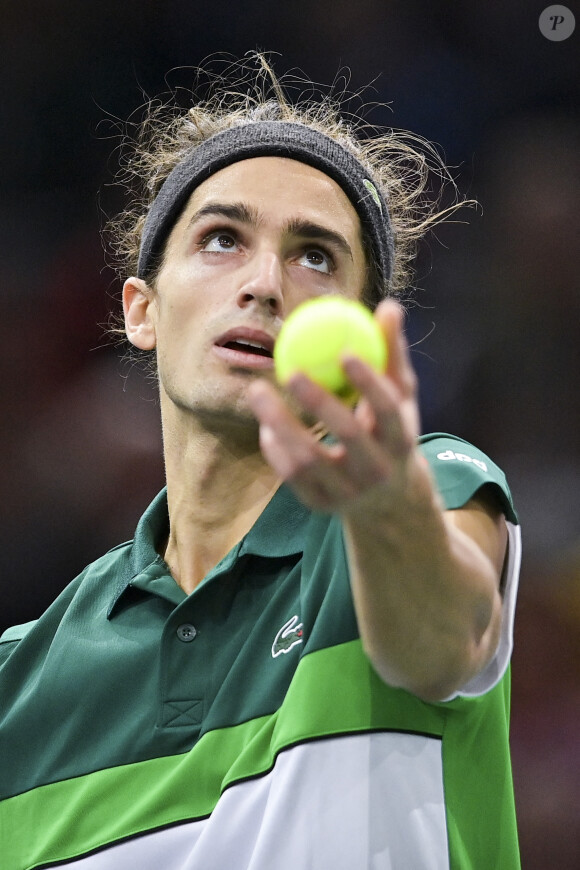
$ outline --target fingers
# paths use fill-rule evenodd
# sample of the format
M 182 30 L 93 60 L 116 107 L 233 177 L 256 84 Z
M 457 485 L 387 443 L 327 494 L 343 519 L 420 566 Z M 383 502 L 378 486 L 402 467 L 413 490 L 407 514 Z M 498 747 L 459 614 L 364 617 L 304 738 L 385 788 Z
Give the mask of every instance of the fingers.
M 346 374 L 362 398 L 354 414 L 333 396 L 301 375 L 295 375 L 287 386 L 289 393 L 296 398 L 301 406 L 312 414 L 314 418 L 322 420 L 337 437 L 347 442 L 360 434 L 360 425 L 379 440 L 391 442 L 394 449 L 403 448 L 408 444 L 408 414 L 399 415 L 406 402 L 416 403 L 417 381 L 411 362 L 402 327 L 404 312 L 400 305 L 393 300 L 385 300 L 377 310 L 377 317 L 389 347 L 389 354 L 386 375 L 377 373 L 356 357 L 351 355 L 344 355 L 341 361 Z M 418 436 L 418 425 L 413 425 L 412 437 Z
M 275 470 L 285 479 L 292 479 L 299 469 L 311 467 L 315 462 L 323 458 L 324 452 L 317 436 L 300 421 L 290 410 L 282 397 L 272 385 L 262 379 L 251 385 L 249 392 L 249 402 L 260 424 L 260 445 L 265 456 Z M 332 455 L 338 458 L 344 450 L 337 445 Z
M 415 396 L 417 392 L 417 378 L 410 359 L 410 355 L 403 328 L 404 310 L 395 300 L 387 299 L 380 303 L 376 310 L 375 316 L 384 332 L 389 351 L 386 374 L 395 381 L 405 396 Z
M 361 397 L 355 411 L 303 375 L 296 374 L 287 385 L 283 396 L 271 383 L 257 380 L 250 388 L 249 396 L 253 411 L 260 423 L 260 445 L 265 458 L 278 474 L 291 484 L 301 498 L 312 507 L 325 510 L 340 510 L 380 482 L 390 482 L 396 469 L 403 476 L 406 459 L 414 449 L 419 431 L 416 395 L 416 381 L 402 329 L 403 311 L 396 302 L 386 301 L 379 306 L 377 316 L 389 344 L 389 358 L 386 374 L 376 372 L 356 357 L 346 356 L 341 360 L 346 373 Z M 292 410 L 294 399 L 306 419 L 319 420 L 338 440 L 338 444 L 321 443 Z
M 281 395 L 268 382 L 256 382 L 249 390 L 250 404 L 260 423 L 260 445 L 265 458 L 278 474 L 292 486 L 301 498 L 313 508 L 339 511 L 378 483 L 390 480 L 394 459 L 401 459 L 406 455 L 413 440 L 405 437 L 400 429 L 397 413 L 392 414 L 391 429 L 396 429 L 398 442 L 396 450 L 386 448 L 376 436 L 376 430 L 386 428 L 384 422 L 374 425 L 375 413 L 369 402 L 365 415 L 360 407 L 355 413 L 336 398 L 303 376 L 296 375 L 288 386 L 289 391 L 306 411 L 318 417 L 338 440 L 337 444 L 321 443 L 312 432 L 292 414 Z M 360 384 L 370 376 L 380 379 L 366 367 Z M 388 416 L 388 405 L 378 416 Z
M 409 416 L 406 412 L 407 405 L 414 408 L 414 397 L 407 399 L 394 381 L 378 374 L 355 357 L 346 357 L 343 361 L 344 369 L 349 379 L 357 389 L 361 397 L 359 405 L 355 411 L 354 418 L 379 444 L 395 456 L 403 455 L 412 447 L 418 434 L 417 428 L 414 421 L 409 427 Z
M 272 385 L 264 381 L 252 383 L 249 393 L 250 404 L 260 423 L 260 446 L 266 459 L 279 476 L 288 482 L 304 502 L 314 509 L 331 511 L 339 509 L 340 505 L 352 499 L 356 493 L 351 477 L 340 473 L 340 464 L 345 456 L 345 448 L 342 444 L 322 445 L 315 434 L 294 417 Z

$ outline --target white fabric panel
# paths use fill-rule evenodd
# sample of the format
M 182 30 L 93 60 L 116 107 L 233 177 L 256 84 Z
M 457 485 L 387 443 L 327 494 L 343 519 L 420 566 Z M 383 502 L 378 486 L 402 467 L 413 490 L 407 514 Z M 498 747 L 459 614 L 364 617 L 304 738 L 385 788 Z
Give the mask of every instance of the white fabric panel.
M 270 774 L 232 787 L 225 792 L 210 819 L 157 831 L 106 849 L 88 857 L 62 865 L 77 870 L 232 870 L 427 870 L 449 870 L 440 741 L 434 738 L 394 733 L 377 733 L 327 739 L 303 744 L 281 753 Z

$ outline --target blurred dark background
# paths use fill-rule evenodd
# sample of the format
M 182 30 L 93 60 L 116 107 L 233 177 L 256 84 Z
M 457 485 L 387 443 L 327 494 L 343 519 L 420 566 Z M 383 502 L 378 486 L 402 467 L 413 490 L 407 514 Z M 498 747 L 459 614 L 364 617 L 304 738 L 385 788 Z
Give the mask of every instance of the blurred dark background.
M 213 52 L 243 53 L 258 48 L 278 53 L 273 62 L 279 74 L 298 67 L 315 81 L 330 83 L 347 66 L 352 90 L 374 83 L 366 98 L 390 104 L 371 113 L 374 123 L 411 129 L 440 145 L 464 195 L 478 199 L 483 209 L 463 213 L 464 221 L 439 229 L 421 249 L 408 328 L 420 377 L 424 429 L 451 431 L 477 443 L 506 470 L 523 523 L 525 549 L 513 666 L 512 745 L 523 860 L 525 870 L 580 867 L 580 750 L 577 726 L 580 710 L 580 408 L 578 331 L 580 307 L 580 8 L 568 1 L 579 26 L 569 39 L 554 42 L 541 35 L 537 19 L 548 3 L 521 0 L 427 3 L 410 0 L 302 0 L 281 4 L 260 0 L 212 3 L 136 0 L 24 0 L 2 4 L 0 116 L 0 281 L 2 300 L 0 319 L 1 474 L 0 629 L 35 618 L 88 562 L 131 535 L 142 511 L 164 482 L 155 389 L 139 369 L 123 363 L 101 329 L 121 289 L 104 259 L 100 237 L 103 215 L 123 207 L 122 193 L 110 186 L 116 169 L 114 118 L 125 120 L 150 96 L 193 82 L 192 68 Z

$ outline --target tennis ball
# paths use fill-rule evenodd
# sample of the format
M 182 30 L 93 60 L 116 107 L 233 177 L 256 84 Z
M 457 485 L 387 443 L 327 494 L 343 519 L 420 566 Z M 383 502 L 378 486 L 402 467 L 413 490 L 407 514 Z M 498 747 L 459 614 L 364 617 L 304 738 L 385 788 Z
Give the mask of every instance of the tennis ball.
M 274 346 L 274 363 L 277 380 L 283 385 L 297 372 L 301 372 L 330 392 L 335 394 L 346 403 L 354 404 L 358 397 L 357 391 L 348 380 L 341 365 L 341 355 L 347 353 L 358 357 L 378 372 L 385 372 L 387 357 L 387 346 L 382 330 L 370 311 L 359 302 L 335 296 L 325 296 L 310 300 L 297 307 L 286 319 Z

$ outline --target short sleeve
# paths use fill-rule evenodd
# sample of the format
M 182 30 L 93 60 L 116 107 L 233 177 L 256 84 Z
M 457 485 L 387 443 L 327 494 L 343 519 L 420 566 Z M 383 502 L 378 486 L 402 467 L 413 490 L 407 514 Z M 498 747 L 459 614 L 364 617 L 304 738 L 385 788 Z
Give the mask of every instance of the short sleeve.
M 419 440 L 419 448 L 427 460 L 434 476 L 438 490 L 447 509 L 456 509 L 465 505 L 483 485 L 489 487 L 493 490 L 506 517 L 511 522 L 517 524 L 518 520 L 504 472 L 488 456 L 463 439 L 441 433 L 422 436 Z
M 38 621 L 34 620 L 29 622 L 11 627 L 5 630 L 0 637 L 0 665 L 5 661 L 18 644 L 28 633 Z
M 508 548 L 502 581 L 503 597 L 501 634 L 496 654 L 486 667 L 453 697 L 476 697 L 487 692 L 499 682 L 508 668 L 513 648 L 513 633 L 517 593 L 521 560 L 521 538 L 518 518 L 504 473 L 486 454 L 462 439 L 447 434 L 437 433 L 420 437 L 419 447 L 428 462 L 446 509 L 452 510 L 461 508 L 484 486 L 492 489 L 505 515 L 508 534 Z

